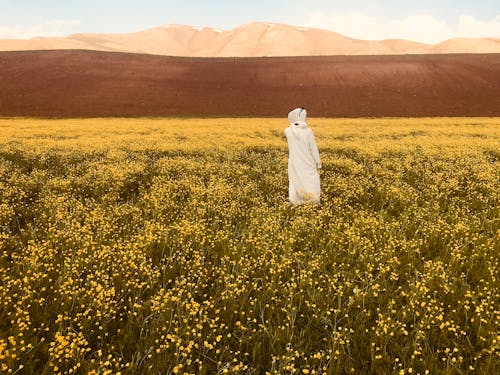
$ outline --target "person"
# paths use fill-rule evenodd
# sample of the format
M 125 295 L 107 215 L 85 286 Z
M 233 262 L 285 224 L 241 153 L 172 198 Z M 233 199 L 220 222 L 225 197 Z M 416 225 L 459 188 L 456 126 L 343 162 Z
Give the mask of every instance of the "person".
M 308 126 L 306 121 L 307 117 L 307 111 L 303 108 L 297 108 L 288 113 L 288 119 L 290 123 L 289 127 L 285 129 L 285 135 L 287 140 L 289 151 L 288 167 L 289 187 L 289 199 L 292 204 L 302 204 L 308 202 L 319 203 L 320 199 L 320 183 L 319 170 L 321 166 L 320 156 L 313 132 Z

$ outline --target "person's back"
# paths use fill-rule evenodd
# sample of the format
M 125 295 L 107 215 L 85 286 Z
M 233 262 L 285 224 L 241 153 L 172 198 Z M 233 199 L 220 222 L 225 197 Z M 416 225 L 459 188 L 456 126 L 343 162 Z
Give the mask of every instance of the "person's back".
M 289 200 L 294 204 L 304 203 L 308 201 L 319 202 L 320 192 L 320 183 L 318 169 L 321 168 L 321 164 L 318 150 L 312 130 L 307 125 L 306 121 L 307 113 L 305 109 L 301 108 L 297 108 L 289 113 L 288 117 L 290 122 L 290 126 L 285 131 L 289 149 L 288 171 L 289 175 Z
M 313 157 L 311 147 L 311 145 L 314 139 L 314 136 L 311 129 L 307 127 L 303 127 L 299 126 L 291 126 L 285 130 L 285 134 L 287 138 L 288 142 L 289 150 L 289 157 L 298 160 L 312 168 L 316 168 L 317 166 L 316 161 Z

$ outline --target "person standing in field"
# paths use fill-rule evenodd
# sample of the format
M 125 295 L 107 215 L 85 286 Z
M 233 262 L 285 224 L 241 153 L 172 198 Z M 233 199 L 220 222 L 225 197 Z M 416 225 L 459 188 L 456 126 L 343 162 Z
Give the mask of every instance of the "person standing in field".
M 319 153 L 313 132 L 308 126 L 306 122 L 307 112 L 304 108 L 297 108 L 288 113 L 288 119 L 290 123 L 289 127 L 285 129 L 285 135 L 287 139 L 289 151 L 288 167 L 289 185 L 289 199 L 292 204 L 300 204 L 308 202 L 319 203 L 320 199 L 320 184 L 319 169 L 321 169 L 321 163 Z

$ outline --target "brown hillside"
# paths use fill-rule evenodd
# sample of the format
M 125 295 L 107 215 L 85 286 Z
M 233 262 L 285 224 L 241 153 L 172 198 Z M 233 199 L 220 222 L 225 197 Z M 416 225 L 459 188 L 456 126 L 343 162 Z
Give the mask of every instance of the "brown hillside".
M 118 53 L 69 50 L 65 51 L 0 52 L 0 116 L 96 117 L 101 116 L 283 116 L 292 108 L 300 105 L 308 108 L 311 116 L 500 116 L 500 54 L 472 55 L 335 56 L 331 57 L 233 58 L 184 58 Z

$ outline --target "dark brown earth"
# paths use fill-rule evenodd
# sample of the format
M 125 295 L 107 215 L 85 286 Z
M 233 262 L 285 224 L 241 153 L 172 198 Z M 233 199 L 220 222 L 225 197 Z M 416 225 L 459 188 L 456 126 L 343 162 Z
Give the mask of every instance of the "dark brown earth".
M 293 107 L 304 106 L 313 117 L 444 116 L 500 116 L 500 54 L 365 56 L 244 58 L 186 58 L 88 51 L 25 51 L 0 53 L 0 116 L 85 117 L 121 116 L 285 116 Z

